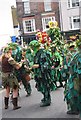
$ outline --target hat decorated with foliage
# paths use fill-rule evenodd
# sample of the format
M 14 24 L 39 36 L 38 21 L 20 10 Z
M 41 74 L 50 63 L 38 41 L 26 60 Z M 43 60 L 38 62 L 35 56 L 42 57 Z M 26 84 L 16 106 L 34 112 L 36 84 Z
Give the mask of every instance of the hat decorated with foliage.
M 9 47 L 13 48 L 11 49 L 13 50 L 17 49 L 18 45 L 17 43 L 9 43 L 8 46 Z
M 12 47 L 7 47 L 9 46 L 5 47 L 4 52 L 5 53 L 6 53 L 10 50 L 12 50 Z
M 34 47 L 39 47 L 40 45 L 40 43 L 36 40 L 34 40 L 30 42 L 29 45 L 31 48 Z

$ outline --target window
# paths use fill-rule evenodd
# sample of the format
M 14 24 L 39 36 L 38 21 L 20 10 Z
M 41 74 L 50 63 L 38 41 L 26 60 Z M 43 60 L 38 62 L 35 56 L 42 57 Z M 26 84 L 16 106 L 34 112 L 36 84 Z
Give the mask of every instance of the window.
M 80 6 L 79 5 L 79 0 L 72 0 L 72 7 Z
M 52 17 L 48 17 L 42 18 L 42 22 L 43 30 L 46 30 L 47 28 L 48 22 L 51 21 L 55 21 L 55 17 L 53 15 Z
M 30 5 L 29 0 L 25 2 L 24 3 L 24 13 L 26 14 L 30 13 Z
M 31 20 L 27 20 L 23 22 L 24 30 L 25 33 L 31 32 L 35 32 L 35 19 L 29 19 Z
M 78 16 L 74 16 L 69 18 L 70 22 L 70 29 L 79 29 L 80 27 L 80 17 Z
M 68 0 L 68 7 L 70 8 L 74 7 L 79 6 L 79 0 Z
M 80 28 L 80 17 L 73 17 L 73 20 L 74 28 Z
M 45 11 L 51 11 L 51 1 L 49 0 L 44 0 L 44 7 Z

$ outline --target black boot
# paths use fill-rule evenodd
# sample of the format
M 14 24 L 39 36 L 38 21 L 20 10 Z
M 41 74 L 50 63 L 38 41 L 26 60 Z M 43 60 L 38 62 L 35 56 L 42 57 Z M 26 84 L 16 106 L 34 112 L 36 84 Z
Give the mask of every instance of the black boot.
M 49 91 L 47 95 L 47 93 L 44 94 L 44 98 L 40 101 L 42 101 L 40 105 L 40 107 L 50 106 L 51 102 L 51 97 L 49 93 Z
M 79 111 L 77 110 L 71 110 L 67 111 L 67 114 L 76 115 L 80 114 L 79 113 Z
M 48 94 L 48 99 L 51 104 L 51 96 L 49 92 Z
M 41 100 L 42 104 L 45 100 L 45 95 L 46 94 L 42 93 L 43 94 L 43 98 Z
M 4 100 L 5 105 L 5 109 L 8 109 L 9 97 L 5 97 Z
M 24 86 L 25 90 L 27 93 L 26 97 L 27 97 L 31 95 L 31 88 L 30 83 L 29 83 L 24 79 L 22 79 L 22 82 Z
M 45 98 L 41 99 L 41 102 L 44 102 L 45 100 Z
M 16 97 L 17 98 L 13 98 L 13 110 L 20 109 L 22 107 L 18 106 L 18 98 Z
M 50 104 L 51 104 L 49 100 L 47 100 L 42 102 L 41 101 L 40 107 L 50 106 Z
M 71 105 L 71 110 L 67 111 L 67 114 L 76 115 L 80 114 L 79 113 L 78 107 L 77 109 L 75 106 L 76 105 Z
M 26 89 L 27 93 L 26 97 L 30 96 L 31 94 L 31 87 L 30 83 L 27 83 L 27 91 Z

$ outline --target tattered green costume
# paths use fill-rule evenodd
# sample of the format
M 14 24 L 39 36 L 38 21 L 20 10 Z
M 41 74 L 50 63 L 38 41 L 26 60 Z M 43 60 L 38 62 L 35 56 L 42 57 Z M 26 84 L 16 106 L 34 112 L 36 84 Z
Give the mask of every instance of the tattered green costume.
M 54 28 L 49 28 L 49 30 L 47 32 L 52 41 L 50 48 L 51 48 L 52 54 L 52 66 L 54 66 L 54 70 L 53 68 L 52 72 L 54 76 L 54 81 L 57 86 L 56 82 L 58 81 L 60 84 L 59 88 L 60 87 L 63 87 L 61 76 L 61 73 L 60 68 L 62 64 L 62 55 L 61 55 L 64 49 L 64 40 L 61 35 L 60 28 L 58 27 L 52 27 Z M 59 49 L 59 53 L 58 51 Z
M 51 100 L 50 91 L 53 90 L 55 85 L 54 85 L 52 77 L 52 72 L 51 74 L 52 70 L 51 72 L 51 66 L 50 55 L 46 53 L 46 51 L 42 49 L 39 49 L 35 55 L 34 60 L 34 64 L 39 64 L 39 68 L 34 69 L 35 79 L 36 83 L 36 87 L 38 91 L 40 91 L 44 96 L 43 102 L 46 103 L 47 101 L 50 105 Z
M 65 99 L 67 103 L 69 111 L 71 109 L 73 111 L 81 111 L 81 50 L 79 50 L 79 52 L 74 55 L 69 64 L 70 77 L 69 78 L 66 88 L 64 94 L 65 92 Z
M 54 78 L 54 82 L 56 85 L 57 87 L 57 82 L 61 83 L 60 84 L 59 88 L 60 87 L 63 87 L 61 76 L 60 66 L 62 61 L 62 58 L 59 52 L 57 51 L 52 51 L 52 55 L 51 59 L 52 63 L 52 66 L 54 66 L 54 69 L 52 70 Z
M 31 93 L 31 87 L 30 82 L 25 79 L 25 76 L 30 74 L 30 70 L 27 70 L 24 66 L 26 65 L 28 68 L 29 64 L 26 58 L 24 59 L 26 59 L 24 63 L 23 63 L 21 68 L 18 70 L 15 69 L 15 74 L 19 82 L 21 80 L 28 95 L 32 94 Z M 15 55 L 16 61 L 20 62 L 22 57 L 22 51 L 21 50 L 19 51 L 18 49 L 16 56 Z
M 32 53 L 30 48 L 29 47 L 26 51 L 26 56 L 25 56 L 27 60 L 28 58 L 30 68 L 32 66 L 34 61 L 34 57 Z
M 68 64 L 66 58 L 66 56 L 63 56 L 63 66 L 60 71 L 61 73 L 61 78 L 63 82 L 64 80 L 66 85 L 67 83 L 67 81 L 69 77 L 69 73 Z
M 30 74 L 31 71 L 29 69 L 25 68 L 25 64 L 28 68 L 28 64 L 27 66 L 28 62 L 26 61 L 25 61 L 22 66 L 19 70 L 19 74 L 21 78 L 22 82 L 27 93 L 29 96 L 31 93 L 31 87 L 30 83 L 26 78 L 26 76 Z

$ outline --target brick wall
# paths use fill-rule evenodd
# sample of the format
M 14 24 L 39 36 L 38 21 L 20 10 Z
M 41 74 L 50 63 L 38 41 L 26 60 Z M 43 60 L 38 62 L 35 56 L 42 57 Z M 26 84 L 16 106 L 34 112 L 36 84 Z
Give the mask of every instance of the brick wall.
M 59 17 L 60 19 L 59 12 L 59 3 L 57 2 L 53 2 L 51 3 L 52 11 L 55 11 L 55 20 L 58 21 L 58 25 L 60 26 L 60 21 Z
M 22 3 L 20 2 L 21 3 L 17 2 L 18 6 L 17 4 L 18 9 L 17 7 L 18 15 L 20 22 L 20 24 L 22 20 L 22 16 L 24 18 L 25 16 L 25 19 L 28 19 L 28 17 L 32 17 L 32 13 L 35 19 L 36 27 L 36 31 L 38 29 L 42 30 L 42 14 L 41 16 L 42 13 L 48 13 L 46 12 L 45 12 L 44 7 L 44 2 L 31 2 L 31 0 L 30 1 L 30 10 L 31 12 L 29 16 L 27 15 L 28 16 L 24 15 L 24 11 L 23 13 L 24 9 L 22 8 L 24 8 Z M 52 2 L 51 5 L 52 9 L 52 14 L 53 12 L 56 19 L 56 22 L 57 20 L 59 24 L 59 4 L 55 2 Z M 51 15 L 51 12 L 49 12 L 50 13 Z
M 20 29 L 23 29 L 22 18 L 22 17 L 24 13 L 23 3 L 22 0 L 16 0 L 17 11 L 18 21 L 19 21 Z M 20 1 L 20 2 L 19 3 L 19 1 Z
M 38 29 L 42 30 L 42 25 L 41 14 L 44 10 L 44 3 L 42 2 L 31 2 L 30 5 L 31 13 L 35 13 L 35 17 L 34 15 L 36 26 L 36 31 Z

